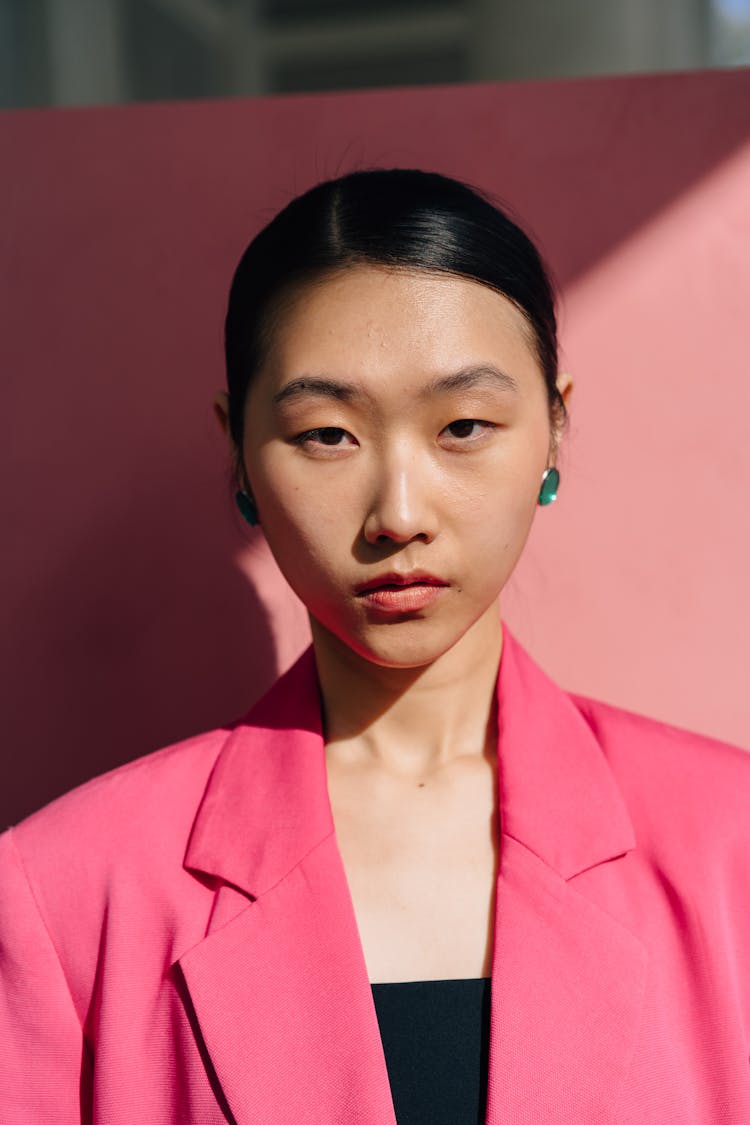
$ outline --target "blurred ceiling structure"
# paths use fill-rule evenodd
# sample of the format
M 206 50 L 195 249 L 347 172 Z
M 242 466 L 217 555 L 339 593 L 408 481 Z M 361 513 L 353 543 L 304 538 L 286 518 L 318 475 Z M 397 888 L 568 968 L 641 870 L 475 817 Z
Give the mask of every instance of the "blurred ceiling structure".
M 750 0 L 588 0 L 0 0 L 0 105 L 7 108 L 100 105 L 144 101 L 275 94 L 505 80 L 575 77 L 750 65 Z

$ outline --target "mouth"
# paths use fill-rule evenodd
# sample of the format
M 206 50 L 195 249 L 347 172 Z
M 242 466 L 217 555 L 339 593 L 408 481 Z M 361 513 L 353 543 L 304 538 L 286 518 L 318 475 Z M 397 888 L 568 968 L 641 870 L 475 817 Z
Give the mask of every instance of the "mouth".
M 446 581 L 434 575 L 419 570 L 407 573 L 392 572 L 375 578 L 357 588 L 355 595 L 371 609 L 386 613 L 405 613 L 416 612 L 425 608 L 437 600 L 450 585 Z

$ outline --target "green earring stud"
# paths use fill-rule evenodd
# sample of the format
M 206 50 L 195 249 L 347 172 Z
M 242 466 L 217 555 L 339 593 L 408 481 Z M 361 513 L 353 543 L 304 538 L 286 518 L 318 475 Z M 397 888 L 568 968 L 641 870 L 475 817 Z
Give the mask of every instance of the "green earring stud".
M 240 490 L 235 493 L 235 500 L 238 508 L 244 520 L 252 527 L 257 526 L 259 522 L 257 509 L 254 500 L 245 492 Z
M 555 467 L 549 467 L 544 471 L 538 499 L 538 505 L 545 506 L 555 502 L 560 481 L 560 475 L 558 471 Z

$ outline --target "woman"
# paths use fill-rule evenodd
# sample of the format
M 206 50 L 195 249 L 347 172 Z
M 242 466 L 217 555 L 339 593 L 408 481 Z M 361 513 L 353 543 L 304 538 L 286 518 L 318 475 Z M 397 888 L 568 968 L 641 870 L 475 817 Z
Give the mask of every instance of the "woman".
M 520 229 L 478 192 L 435 173 L 379 169 L 320 184 L 288 205 L 249 245 L 233 281 L 226 324 L 228 390 L 214 405 L 229 440 L 242 515 L 262 527 L 280 567 L 309 610 L 314 644 L 245 718 L 115 770 L 46 807 L 1 838 L 3 1122 L 207 1122 L 387 1125 L 421 1122 L 734 1125 L 750 1121 L 750 759 L 739 749 L 561 691 L 501 624 L 498 598 L 523 549 L 536 509 L 554 500 L 571 379 L 558 371 L 553 298 L 539 255 Z

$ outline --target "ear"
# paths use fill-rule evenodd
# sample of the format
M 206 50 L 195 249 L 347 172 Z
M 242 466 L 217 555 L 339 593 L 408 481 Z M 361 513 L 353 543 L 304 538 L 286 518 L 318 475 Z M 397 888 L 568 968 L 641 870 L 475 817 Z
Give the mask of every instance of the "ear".
M 569 410 L 569 404 L 572 394 L 574 386 L 572 375 L 568 372 L 560 372 L 557 377 L 556 384 L 566 409 Z
M 556 379 L 556 385 L 566 413 L 562 413 L 558 401 L 553 412 L 553 423 L 551 437 L 551 449 L 552 465 L 556 459 L 564 432 L 568 411 L 574 383 L 572 377 L 569 372 L 560 372 Z
M 212 401 L 212 409 L 223 434 L 229 445 L 234 475 L 240 487 L 248 488 L 246 471 L 240 455 L 234 445 L 229 428 L 229 395 L 223 390 L 216 393 Z
M 225 437 L 229 438 L 229 398 L 227 392 L 222 390 L 216 393 L 212 401 L 212 405 L 213 411 L 221 430 Z

